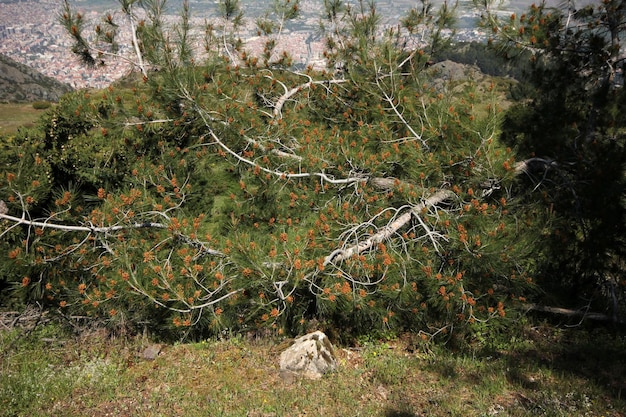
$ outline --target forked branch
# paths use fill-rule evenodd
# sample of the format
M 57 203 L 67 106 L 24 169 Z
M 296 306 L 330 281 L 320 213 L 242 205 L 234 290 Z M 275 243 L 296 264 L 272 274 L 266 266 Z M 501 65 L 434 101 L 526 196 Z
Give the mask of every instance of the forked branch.
M 440 190 L 396 218 L 390 223 L 368 238 L 351 246 L 338 249 L 334 251 L 324 259 L 324 266 L 332 263 L 344 261 L 355 255 L 375 248 L 378 244 L 388 239 L 409 223 L 414 216 L 418 215 L 425 208 L 434 206 L 454 197 L 455 195 L 451 190 Z
M 301 91 L 311 88 L 311 86 L 316 85 L 322 85 L 341 84 L 347 82 L 347 80 L 341 79 L 335 79 L 315 81 L 309 76 L 305 74 L 299 73 L 295 73 L 298 75 L 309 78 L 309 81 L 305 83 L 292 88 L 288 89 L 284 83 L 280 82 L 285 91 L 283 95 L 279 97 L 274 105 L 274 109 L 273 114 L 274 118 L 281 119 L 282 117 L 282 109 L 286 102 L 292 97 Z M 267 77 L 273 80 L 275 79 L 267 75 Z

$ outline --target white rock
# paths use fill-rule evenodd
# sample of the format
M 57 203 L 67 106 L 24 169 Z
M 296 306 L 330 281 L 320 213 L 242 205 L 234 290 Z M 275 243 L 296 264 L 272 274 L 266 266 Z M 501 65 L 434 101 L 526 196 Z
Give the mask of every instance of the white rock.
M 327 336 L 322 331 L 316 331 L 305 335 L 296 339 L 291 346 L 281 353 L 280 358 L 280 372 L 284 379 L 289 380 L 293 379 L 293 375 L 300 375 L 312 379 L 318 379 L 324 374 L 336 369 L 337 363 L 333 347 Z

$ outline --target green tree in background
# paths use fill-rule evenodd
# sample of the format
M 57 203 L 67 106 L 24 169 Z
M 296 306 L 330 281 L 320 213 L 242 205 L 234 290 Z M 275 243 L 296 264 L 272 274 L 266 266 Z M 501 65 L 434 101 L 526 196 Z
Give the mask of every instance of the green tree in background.
M 624 264 L 624 177 L 626 120 L 623 116 L 625 101 L 623 78 L 625 58 L 622 41 L 626 24 L 626 2 L 617 0 L 606 0 L 599 2 L 564 2 L 555 9 L 544 4 L 534 5 L 525 14 L 499 19 L 493 14 L 486 13 L 487 22 L 494 32 L 493 44 L 509 56 L 523 55 L 532 65 L 527 82 L 532 87 L 525 98 L 508 112 L 503 125 L 503 140 L 515 147 L 522 157 L 534 158 L 534 164 L 528 184 L 532 196 L 539 197 L 550 210 L 557 214 L 550 235 L 553 249 L 544 268 L 542 283 L 550 297 L 573 306 L 590 305 L 602 308 L 616 319 L 624 314 L 626 282 L 623 278 Z
M 135 34 L 130 41 L 141 77 L 124 87 L 119 83 L 101 91 L 71 93 L 42 120 L 41 130 L 25 131 L 2 144 L 0 196 L 8 208 L 1 217 L 0 250 L 7 254 L 1 276 L 28 297 L 41 299 L 60 311 L 104 318 L 113 325 L 153 326 L 163 334 L 184 335 L 267 327 L 291 334 L 306 330 L 311 320 L 351 333 L 390 329 L 416 331 L 426 338 L 510 319 L 515 305 L 533 294 L 535 269 L 541 264 L 543 230 L 551 216 L 540 206 L 512 193 L 525 164 L 516 162 L 513 151 L 499 141 L 500 112 L 497 85 L 488 79 L 441 82 L 425 65 L 431 50 L 444 41 L 442 27 L 451 21 L 448 8 L 434 12 L 429 6 L 413 12 L 393 30 L 381 31 L 373 3 L 354 9 L 337 2 L 325 2 L 328 69 L 294 71 L 280 48 L 280 30 L 286 19 L 298 19 L 297 2 L 284 1 L 257 24 L 268 48 L 258 56 L 236 41 L 235 19 L 243 19 L 234 2 L 222 3 L 221 30 L 211 23 L 200 31 L 190 25 L 186 6 L 177 21 L 161 19 L 162 3 L 121 2 L 123 22 Z M 61 17 L 80 57 L 100 56 L 91 42 L 101 42 L 96 25 L 94 37 L 67 2 Z M 210 48 L 196 48 L 202 38 Z M 141 20 L 133 12 L 142 7 Z

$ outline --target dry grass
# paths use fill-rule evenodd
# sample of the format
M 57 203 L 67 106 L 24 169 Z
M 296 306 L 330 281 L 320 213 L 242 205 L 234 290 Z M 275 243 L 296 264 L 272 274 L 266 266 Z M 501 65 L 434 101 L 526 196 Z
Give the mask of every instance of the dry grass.
M 19 127 L 32 127 L 45 110 L 37 110 L 33 108 L 32 104 L 18 103 L 19 104 L 14 103 L 8 104 L 4 103 L 0 103 L 0 135 L 10 135 L 15 133 Z
M 626 402 L 621 398 L 626 387 L 626 340 L 605 331 L 559 330 L 546 325 L 529 327 L 500 347 L 471 352 L 419 345 L 411 335 L 384 341 L 370 339 L 355 347 L 338 347 L 339 370 L 320 380 L 283 381 L 278 374 L 278 355 L 287 343 L 268 339 L 248 340 L 241 337 L 192 343 L 164 345 L 156 360 L 144 360 L 142 353 L 152 342 L 145 337 L 113 338 L 103 330 L 83 332 L 80 336 L 69 336 L 56 325 L 45 324 L 26 335 L 23 329 L 0 330 L 0 409 L 8 416 L 258 416 L 489 416 L 625 416 Z

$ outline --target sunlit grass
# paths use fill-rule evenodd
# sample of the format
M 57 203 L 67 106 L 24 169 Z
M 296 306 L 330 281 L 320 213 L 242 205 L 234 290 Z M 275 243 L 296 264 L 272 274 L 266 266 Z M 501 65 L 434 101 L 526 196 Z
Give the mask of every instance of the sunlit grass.
M 45 111 L 34 109 L 32 104 L 28 103 L 0 103 L 0 135 L 6 135 L 13 134 L 17 131 L 19 127 L 33 127 L 38 119 Z
M 278 371 L 278 356 L 285 343 L 268 339 L 248 340 L 242 338 L 164 345 L 161 354 L 153 361 L 143 359 L 141 353 L 150 342 L 146 337 L 113 338 L 101 332 L 88 332 L 78 337 L 70 335 L 55 326 L 39 327 L 26 337 L 22 330 L 0 331 L 0 416 L 100 416 L 104 415 L 163 416 L 484 416 L 492 415 L 513 416 L 541 415 L 554 416 L 622 416 L 626 403 L 621 397 L 625 382 L 626 340 L 604 332 L 556 331 L 548 327 L 525 329 L 527 340 L 516 339 L 497 350 L 469 351 L 440 346 L 415 345 L 409 336 L 381 341 L 372 339 L 354 346 L 337 347 L 340 369 L 318 381 L 300 380 L 291 383 L 281 380 Z

